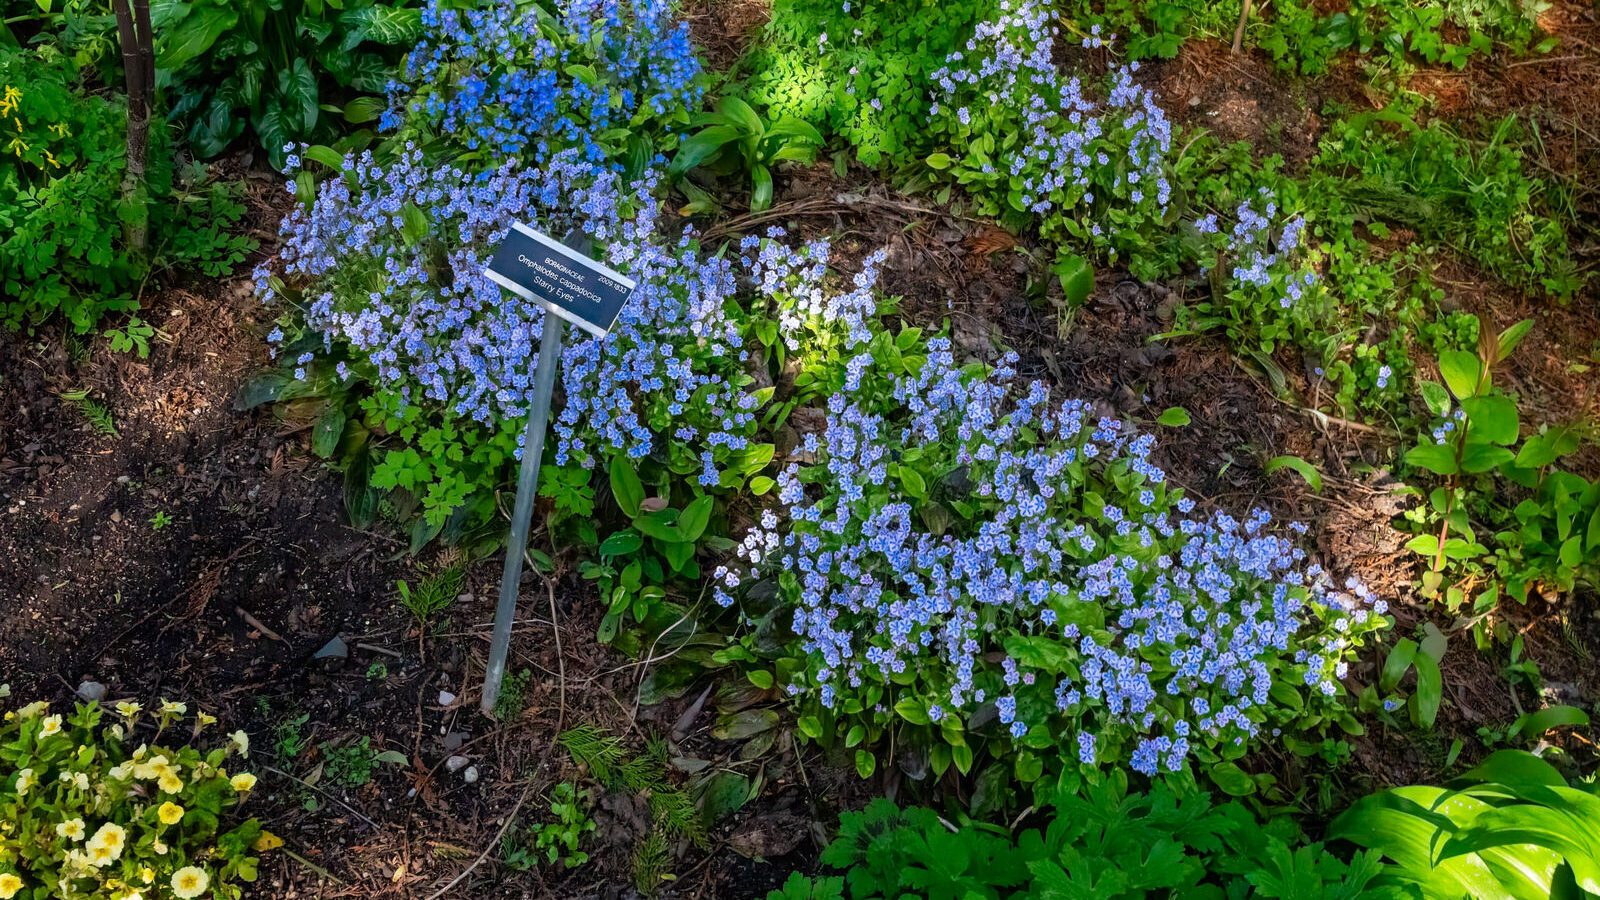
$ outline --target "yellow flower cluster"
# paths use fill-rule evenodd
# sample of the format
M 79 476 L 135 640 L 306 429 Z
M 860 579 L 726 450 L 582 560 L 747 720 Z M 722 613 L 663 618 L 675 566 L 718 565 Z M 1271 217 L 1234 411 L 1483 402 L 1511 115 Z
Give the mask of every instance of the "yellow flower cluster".
M 9 779 L 0 763 L 0 900 L 33 896 L 36 889 L 65 900 L 154 900 L 161 898 L 238 897 L 233 881 L 254 878 L 256 861 L 236 850 L 228 855 L 210 840 L 197 844 L 185 826 L 190 803 L 207 795 L 217 781 L 226 782 L 241 804 L 257 783 L 254 774 L 229 774 L 223 767 L 228 756 L 248 756 L 249 737 L 236 731 L 223 747 L 205 753 L 193 748 L 170 749 L 146 743 L 127 753 L 123 740 L 141 730 L 153 727 L 154 741 L 189 713 L 186 704 L 163 700 L 149 721 L 141 721 L 143 706 L 129 700 L 114 705 L 121 721 L 104 725 L 98 704 L 79 706 L 75 715 L 52 714 L 43 702 L 6 713 L 0 726 L 0 744 L 20 749 Z M 241 826 L 242 840 L 233 846 L 251 847 L 264 833 L 253 819 Z M 218 720 L 202 712 L 194 714 L 195 736 Z M 0 685 L 0 699 L 9 695 Z
M 25 95 L 13 85 L 7 84 L 0 91 L 0 119 L 9 119 L 13 125 L 15 133 L 5 148 L 19 159 L 32 148 L 26 140 L 25 129 L 19 114 L 20 105 Z M 64 124 L 58 123 L 49 126 L 48 131 L 58 138 L 64 138 L 68 130 Z M 42 153 L 48 166 L 60 169 L 61 165 L 56 159 L 50 149 L 44 148 Z

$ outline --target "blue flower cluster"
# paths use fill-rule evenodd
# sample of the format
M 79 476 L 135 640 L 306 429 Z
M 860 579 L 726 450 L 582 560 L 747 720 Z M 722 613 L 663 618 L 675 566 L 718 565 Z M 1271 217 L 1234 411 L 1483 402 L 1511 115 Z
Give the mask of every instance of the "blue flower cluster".
M 1231 237 L 1224 248 L 1225 255 L 1233 260 L 1232 278 L 1238 285 L 1276 290 L 1276 305 L 1285 310 L 1293 308 L 1319 280 L 1316 272 L 1308 267 L 1303 254 L 1298 253 L 1306 224 L 1305 216 L 1293 216 L 1280 226 L 1276 222 L 1279 212 L 1276 200 L 1268 189 L 1263 186 L 1254 200 L 1247 198 L 1237 206 Z M 1195 222 L 1200 234 L 1214 234 L 1218 232 L 1217 216 L 1210 214 Z M 1255 208 L 1255 201 L 1260 201 L 1261 210 Z
M 934 74 L 936 125 L 951 133 L 967 157 L 962 164 L 1008 190 L 1010 207 L 1036 214 L 1086 212 L 1097 203 L 1096 190 L 1133 207 L 1165 211 L 1172 193 L 1164 171 L 1172 144 L 1172 126 L 1152 92 L 1133 81 L 1138 62 L 1115 69 L 1105 101 L 1092 100 L 1079 76 L 1066 77 L 1053 62 L 1053 48 L 1058 35 L 1051 6 L 1039 0 L 1001 0 L 996 17 L 979 25 L 971 39 Z M 1098 34 L 1085 39 L 1085 46 L 1100 44 Z M 1098 223 L 1085 226 L 1093 236 L 1100 236 Z
M 700 100 L 699 65 L 684 24 L 676 19 L 671 0 L 557 0 L 551 12 L 545 3 L 495 0 L 478 9 L 460 10 L 447 0 L 428 0 L 421 17 L 429 36 L 411 51 L 390 91 L 390 108 L 379 124 L 386 129 L 425 123 L 428 129 L 455 137 L 468 152 L 492 160 L 515 158 L 541 163 L 563 149 L 578 148 L 584 159 L 596 165 L 615 162 L 609 133 L 619 129 L 659 130 L 662 123 L 680 119 Z
M 921 369 L 901 376 L 863 354 L 844 389 L 829 399 L 824 433 L 807 435 L 799 452 L 814 462 L 790 462 L 776 481 L 782 516 L 770 513 L 742 539 L 736 564 L 719 569 L 718 602 L 733 604 L 741 586 L 770 579 L 793 608 L 792 626 L 811 662 L 789 689 L 821 714 L 863 717 L 872 728 L 905 716 L 905 701 L 937 726 L 951 716 L 968 730 L 997 719 L 1008 739 L 1026 747 L 1059 748 L 1083 765 L 1126 764 L 1145 775 L 1180 770 L 1199 745 L 1218 750 L 1292 724 L 1302 713 L 1335 707 L 1346 665 L 1366 633 L 1382 626 L 1385 606 L 1354 581 L 1340 588 L 1259 510 L 1244 520 L 1199 512 L 1149 459 L 1155 442 L 1093 412 L 1083 401 L 1053 402 L 1043 383 L 1017 387 L 1008 357 L 994 371 L 956 364 L 948 339 L 933 339 Z
M 718 485 L 721 466 L 751 443 L 763 397 L 752 385 L 747 335 L 767 317 L 780 322 L 792 349 L 850 347 L 864 340 L 875 306 L 876 256 L 848 291 L 834 291 L 822 282 L 830 253 L 826 242 L 788 248 L 781 232 L 746 244 L 737 258 L 703 254 L 690 231 L 669 240 L 659 233 L 652 180 L 626 186 L 615 172 L 583 162 L 575 150 L 563 151 L 538 170 L 508 164 L 487 174 L 432 164 L 410 144 L 393 163 L 381 165 L 368 153 L 345 158 L 342 177 L 322 181 L 310 209 L 298 208 L 282 222 L 279 258 L 255 273 L 261 299 L 275 302 L 281 285 L 299 307 L 298 323 L 358 362 L 337 364 L 341 379 L 359 374 L 383 390 L 449 418 L 505 432 L 524 416 L 545 313 L 538 304 L 507 293 L 483 275 L 484 265 L 513 222 L 520 221 L 553 235 L 579 229 L 594 239 L 610 264 L 639 284 L 606 338 L 575 340 L 563 351 L 561 401 L 554 425 L 556 463 L 590 465 L 611 452 L 641 459 L 656 450 L 697 464 L 702 485 Z M 314 353 L 298 358 L 301 379 Z

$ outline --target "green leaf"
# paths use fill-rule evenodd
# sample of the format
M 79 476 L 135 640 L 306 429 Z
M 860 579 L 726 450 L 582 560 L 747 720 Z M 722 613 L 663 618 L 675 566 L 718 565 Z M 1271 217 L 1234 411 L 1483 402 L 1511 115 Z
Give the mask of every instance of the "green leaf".
M 1410 466 L 1425 469 L 1438 475 L 1452 475 L 1458 471 L 1454 448 L 1447 444 L 1421 444 L 1408 451 L 1405 455 L 1405 460 Z
M 926 482 L 922 475 L 913 468 L 907 465 L 899 465 L 898 474 L 903 488 L 908 496 L 918 500 L 926 499 L 928 495 Z
M 755 686 L 763 690 L 770 690 L 774 684 L 774 677 L 771 671 L 763 669 L 752 669 L 746 673 L 748 680 Z
M 1460 465 L 1462 471 L 1474 474 L 1489 472 L 1514 459 L 1514 454 L 1508 448 L 1486 444 L 1470 443 L 1463 448 Z
M 315 145 L 306 148 L 302 155 L 307 159 L 321 163 L 336 172 L 342 171 L 345 156 L 332 148 L 325 145 Z
M 711 730 L 711 735 L 720 740 L 742 740 L 769 731 L 777 726 L 780 718 L 776 710 L 763 708 L 742 710 L 720 717 Z
M 408 200 L 402 208 L 401 213 L 402 222 L 401 233 L 403 239 L 409 246 L 414 246 L 430 233 L 430 224 L 426 212 Z
M 643 546 L 643 537 L 636 531 L 629 529 L 614 533 L 601 543 L 599 550 L 602 557 L 620 557 L 636 552 Z
M 1515 401 L 1503 396 L 1467 397 L 1460 402 L 1468 418 L 1468 441 L 1487 442 L 1503 446 L 1514 444 L 1519 437 L 1519 421 Z
M 1186 410 L 1181 407 L 1169 407 L 1156 420 L 1158 424 L 1170 427 L 1184 427 L 1190 424 L 1192 420 Z
M 1218 787 L 1231 796 L 1242 797 L 1254 794 L 1256 790 L 1255 780 L 1232 761 L 1222 761 L 1209 768 L 1209 777 Z
M 1092 265 L 1084 257 L 1068 253 L 1060 256 L 1051 269 L 1056 274 L 1063 290 L 1067 303 L 1073 307 L 1081 306 L 1093 291 L 1094 285 L 1094 271 Z
M 235 411 L 246 411 L 277 400 L 293 380 L 286 375 L 278 372 L 266 372 L 248 379 L 240 388 L 234 400 L 233 407 Z
M 720 153 L 723 147 L 738 140 L 740 136 L 739 130 L 730 125 L 714 125 L 703 129 L 683 141 L 680 145 L 669 167 L 669 174 L 675 177 L 679 177 Z
M 758 476 L 751 479 L 749 483 L 749 488 L 752 494 L 756 496 L 762 496 L 768 493 L 775 485 L 775 480 L 767 476 Z
M 1507 360 L 1530 330 L 1533 324 L 1533 319 L 1524 319 L 1504 329 L 1498 336 L 1498 347 L 1497 362 Z
M 1442 680 L 1439 665 L 1433 658 L 1424 654 L 1417 654 L 1413 661 L 1417 675 L 1417 687 L 1410 699 L 1408 706 L 1413 724 L 1423 728 L 1433 728 L 1442 699 Z
M 1516 456 L 1514 466 L 1533 469 L 1542 468 L 1575 451 L 1582 443 L 1582 434 L 1572 428 L 1563 426 L 1550 429 L 1530 437 L 1525 441 Z
M 897 702 L 894 706 L 894 711 L 907 721 L 915 725 L 928 725 L 930 721 L 923 704 L 914 698 L 906 698 Z
M 238 21 L 238 13 L 232 4 L 202 5 L 187 6 L 188 12 L 176 25 L 162 30 L 163 39 L 156 42 L 156 66 L 161 69 L 176 70 L 207 52 L 225 32 L 233 28 Z
M 1459 400 L 1474 396 L 1477 390 L 1482 370 L 1480 361 L 1477 355 L 1468 351 L 1452 350 L 1441 354 L 1439 364 L 1441 374 L 1450 390 Z
M 876 768 L 876 760 L 874 754 L 864 749 L 857 749 L 854 757 L 856 769 L 861 778 L 866 779 L 871 778 Z
M 1400 639 L 1385 659 L 1381 672 L 1379 682 L 1379 689 L 1386 693 L 1394 690 L 1411 666 L 1418 649 L 1418 644 L 1410 639 Z
M 683 511 L 678 520 L 678 528 L 683 542 L 692 543 L 700 539 L 709 524 L 716 499 L 710 495 L 705 495 L 690 503 Z
M 708 826 L 741 809 L 751 797 L 751 784 L 749 778 L 739 773 L 723 770 L 715 773 L 700 784 L 699 803 L 702 819 Z
M 345 11 L 338 19 L 347 31 L 339 47 L 342 52 L 351 51 L 365 41 L 388 45 L 407 45 L 415 43 L 422 34 L 421 9 L 376 4 Z
M 1588 725 L 1590 721 L 1589 716 L 1581 709 L 1568 705 L 1557 705 L 1521 715 L 1512 725 L 1511 731 L 1524 739 L 1533 740 L 1558 727 Z
M 347 416 L 343 408 L 339 406 L 332 406 L 319 417 L 314 425 L 312 437 L 312 449 L 315 454 L 324 459 L 329 459 L 334 455 L 345 428 Z
M 952 158 L 947 154 L 943 152 L 936 152 L 929 155 L 926 159 L 926 163 L 933 169 L 942 171 L 950 168 L 953 162 Z
M 1301 457 L 1290 455 L 1283 455 L 1274 458 L 1266 463 L 1263 472 L 1269 476 L 1281 469 L 1288 468 L 1299 474 L 1306 483 L 1316 492 L 1320 493 L 1323 486 L 1323 480 L 1318 470 L 1311 464 Z
M 387 108 L 387 102 L 381 97 L 359 97 L 350 101 L 343 107 L 342 114 L 347 123 L 358 125 L 365 124 L 378 120 Z
M 751 207 L 752 212 L 760 212 L 768 209 L 771 205 L 773 197 L 773 181 L 771 173 L 767 166 L 763 164 L 757 164 L 752 171 L 753 188 L 752 192 Z
M 609 469 L 609 475 L 612 492 L 622 512 L 630 519 L 638 517 L 646 495 L 641 481 L 630 462 L 622 455 L 612 457 Z
M 1444 386 L 1432 381 L 1421 381 L 1419 386 L 1424 402 L 1430 413 L 1435 417 L 1445 417 L 1451 409 L 1451 400 L 1449 392 Z

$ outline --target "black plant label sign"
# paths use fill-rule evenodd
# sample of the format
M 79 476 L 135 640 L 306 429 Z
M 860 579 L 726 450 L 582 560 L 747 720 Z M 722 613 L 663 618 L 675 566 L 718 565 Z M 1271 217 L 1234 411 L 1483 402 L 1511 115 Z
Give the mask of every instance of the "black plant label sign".
M 607 334 L 636 286 L 635 282 L 605 265 L 522 223 L 515 223 L 489 264 L 486 274 L 492 281 L 524 298 L 543 304 L 551 312 L 599 337 Z

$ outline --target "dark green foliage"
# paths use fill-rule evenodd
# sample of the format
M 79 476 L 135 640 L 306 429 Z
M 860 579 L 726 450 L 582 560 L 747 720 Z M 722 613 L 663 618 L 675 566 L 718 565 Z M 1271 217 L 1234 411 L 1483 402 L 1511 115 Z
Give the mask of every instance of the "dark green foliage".
M 181 126 L 193 151 L 202 158 L 218 155 L 249 129 L 275 167 L 283 166 L 286 143 L 331 144 L 345 125 L 374 122 L 386 104 L 375 95 L 385 92 L 401 48 L 413 43 L 421 33 L 420 10 L 407 7 L 408 0 L 217 0 L 155 0 L 151 14 L 158 37 L 157 59 L 171 119 Z
M 1558 467 L 1564 458 L 1579 450 L 1587 436 L 1582 425 L 1548 427 L 1524 437 L 1516 399 L 1495 385 L 1495 370 L 1507 360 L 1534 323 L 1526 319 L 1499 333 L 1483 331 L 1476 352 L 1452 351 L 1440 354 L 1437 365 L 1443 382 L 1421 381 L 1418 386 L 1433 423 L 1404 455 L 1411 486 L 1406 489 L 1419 502 L 1405 515 L 1416 535 L 1406 546 L 1429 562 L 1423 581 L 1424 596 L 1442 596 L 1453 611 L 1469 599 L 1464 591 L 1473 589 L 1472 611 L 1491 612 L 1503 594 L 1525 603 L 1532 593 L 1554 598 L 1583 585 L 1600 585 L 1600 484 Z M 1474 623 L 1482 640 L 1492 623 L 1480 616 Z
M 175 175 L 165 134 L 160 128 L 152 133 L 147 199 L 123 196 L 125 104 L 120 100 L 83 93 L 72 63 L 23 49 L 0 51 L 0 137 L 0 329 L 30 329 L 59 314 L 78 333 L 88 333 L 105 315 L 137 309 L 140 290 L 152 272 L 180 266 L 217 277 L 231 270 L 255 245 L 252 240 L 229 233 L 245 213 L 229 187 L 209 182 L 202 168 Z M 147 216 L 155 240 L 145 253 L 134 252 L 125 242 L 121 223 Z
M 1057 804 L 1044 828 L 1008 835 L 1004 829 L 970 822 L 957 828 L 926 808 L 899 809 L 890 800 L 877 799 L 862 812 L 842 815 L 839 834 L 820 859 L 824 865 L 844 872 L 842 894 L 835 879 L 823 878 L 808 883 L 793 879 L 767 900 L 844 897 L 856 900 L 910 896 L 936 898 L 988 898 L 1289 897 L 1349 898 L 1373 896 L 1365 889 L 1382 868 L 1375 853 L 1359 854 L 1349 863 L 1317 844 L 1303 844 L 1296 828 L 1286 817 L 1260 822 L 1250 810 L 1235 800 L 1216 806 L 1205 793 L 1177 793 L 1159 782 L 1146 794 L 1130 792 L 1120 776 Z
M 1421 128 L 1401 109 L 1358 115 L 1340 124 L 1323 144 L 1317 167 L 1345 179 L 1338 191 L 1358 210 L 1418 231 L 1431 240 L 1447 244 L 1470 260 L 1511 285 L 1564 297 L 1572 296 L 1583 284 L 1569 249 L 1566 229 L 1557 211 L 1563 204 L 1555 186 L 1526 172 L 1521 148 L 1528 140 L 1515 116 L 1502 120 L 1486 143 L 1475 145 L 1436 120 Z
M 1306 74 L 1324 73 L 1335 56 L 1346 51 L 1387 56 L 1461 68 L 1472 56 L 1487 53 L 1497 41 L 1525 51 L 1535 35 L 1533 6 L 1513 0 L 1363 0 L 1332 5 L 1303 0 L 1254 4 L 1244 39 L 1245 46 L 1264 49 L 1284 70 Z M 1136 58 L 1169 58 L 1177 55 L 1185 40 L 1199 36 L 1231 42 L 1241 10 L 1241 0 L 1214 3 L 1207 0 L 1071 0 L 1064 9 L 1081 30 L 1097 23 L 1104 30 L 1119 35 L 1128 52 Z
M 775 0 L 766 39 L 749 57 L 749 99 L 774 119 L 793 116 L 829 133 L 842 136 L 866 165 L 897 164 L 927 152 L 930 74 L 945 65 L 946 57 L 968 41 L 974 29 L 996 6 L 993 0 L 866 0 L 846 5 L 837 0 Z

